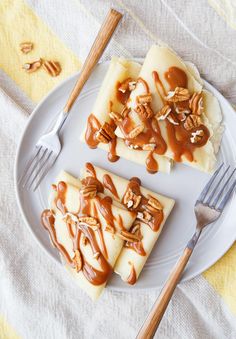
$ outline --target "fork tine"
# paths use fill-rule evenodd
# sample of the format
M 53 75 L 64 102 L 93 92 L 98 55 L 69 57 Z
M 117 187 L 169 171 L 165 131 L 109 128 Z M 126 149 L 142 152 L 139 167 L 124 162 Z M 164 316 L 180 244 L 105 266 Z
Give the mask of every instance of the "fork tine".
M 45 149 L 46 152 L 44 152 L 43 156 L 40 161 L 39 163 L 40 165 L 38 169 L 36 171 L 28 186 L 28 189 L 32 189 L 31 188 L 37 177 L 44 168 L 44 167 L 47 163 L 48 159 L 49 159 L 52 152 L 51 150 L 48 154 L 48 149 Z
M 33 163 L 37 157 L 42 147 L 41 145 L 39 148 L 35 148 L 35 151 L 37 151 L 33 153 L 31 157 L 28 161 L 23 173 L 18 182 L 20 184 L 24 182 L 26 177 L 27 177 L 27 173 L 28 174 L 31 167 Z
M 236 167 L 232 172 L 231 174 L 223 186 L 220 191 L 217 195 L 213 202 L 212 206 L 210 206 L 215 208 L 220 199 L 221 196 L 229 183 L 236 170 Z
M 35 185 L 35 187 L 33 189 L 34 193 L 36 189 L 37 189 L 41 182 L 48 172 L 53 165 L 57 157 L 53 156 L 55 157 L 52 157 L 50 162 L 49 163 L 49 158 L 47 164 L 47 165 L 45 169 L 42 173 L 40 177 Z
M 26 188 L 31 178 L 34 173 L 34 170 L 35 172 L 37 166 L 42 160 L 47 150 L 48 149 L 43 149 L 42 145 L 41 148 L 41 149 L 43 152 L 40 156 L 40 151 L 38 155 L 38 156 L 35 160 L 33 166 L 31 166 L 31 171 L 30 169 L 29 174 L 24 183 L 22 186 L 24 187 L 22 188 Z
M 205 198 L 213 182 L 217 176 L 224 164 L 223 162 L 215 172 L 204 188 L 200 194 L 196 202 L 196 203 L 198 202 L 202 202 Z
M 218 208 L 217 209 L 221 211 L 223 210 L 231 195 L 236 186 L 236 178 L 233 183 L 225 195 Z
M 215 184 L 210 195 L 205 203 L 208 205 L 210 205 L 211 202 L 213 198 L 214 197 L 217 190 L 221 183 L 228 171 L 230 167 L 230 164 L 223 173 L 219 179 L 220 180 L 216 183 Z

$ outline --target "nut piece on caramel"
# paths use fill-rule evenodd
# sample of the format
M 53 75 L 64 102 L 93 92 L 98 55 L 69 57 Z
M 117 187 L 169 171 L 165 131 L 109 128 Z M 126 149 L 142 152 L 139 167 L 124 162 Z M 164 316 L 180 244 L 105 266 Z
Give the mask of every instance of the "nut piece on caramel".
M 186 119 L 184 123 L 184 127 L 186 130 L 190 130 L 194 128 L 199 127 L 201 124 L 201 118 L 197 115 L 190 114 Z
M 202 140 L 202 139 L 204 135 L 204 131 L 202 130 L 197 130 L 196 132 L 192 132 L 191 137 L 190 139 L 191 143 L 195 144 Z
M 193 114 L 200 116 L 203 112 L 203 101 L 202 94 L 201 92 L 199 93 L 194 93 L 190 99 L 189 102 L 189 106 L 191 109 Z
M 141 133 L 142 133 L 145 127 L 143 124 L 141 125 L 139 125 L 132 130 L 130 132 L 128 137 L 130 138 L 128 139 L 132 139 L 136 137 Z
M 165 100 L 169 101 L 170 102 L 176 102 L 185 101 L 189 99 L 190 98 L 190 94 L 188 90 L 188 89 L 180 87 L 176 87 L 174 91 L 169 91 L 167 97 L 166 95 Z
M 158 112 L 157 113 L 155 116 L 157 120 L 165 120 L 167 117 L 171 112 L 171 107 L 168 105 L 164 105 L 166 106 L 163 106 L 161 110 Z
M 135 110 L 138 114 L 141 120 L 144 121 L 150 118 L 154 115 L 149 103 L 147 102 L 148 103 L 138 104 L 135 109 Z
M 101 128 L 96 132 L 96 139 L 100 142 L 104 143 L 108 143 L 113 139 L 115 138 L 115 134 L 111 126 L 106 122 L 105 122 Z

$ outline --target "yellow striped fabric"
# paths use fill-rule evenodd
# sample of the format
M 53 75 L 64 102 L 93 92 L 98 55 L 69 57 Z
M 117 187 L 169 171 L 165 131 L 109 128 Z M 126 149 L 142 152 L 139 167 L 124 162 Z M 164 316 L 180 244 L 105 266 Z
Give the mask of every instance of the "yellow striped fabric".
M 0 339 L 20 339 L 22 338 L 18 335 L 17 335 L 15 331 L 6 320 L 3 316 L 0 316 Z
M 0 41 L 1 51 L 0 66 L 33 101 L 37 102 L 57 84 L 67 77 L 80 69 L 81 65 L 80 61 L 58 38 L 41 20 L 29 7 L 23 0 L 4 0 L 0 2 L 0 24 L 1 28 Z M 60 75 L 56 77 L 51 77 L 45 70 L 41 68 L 35 72 L 29 74 L 22 69 L 22 65 L 27 62 L 32 62 L 39 58 L 57 61 L 61 64 L 62 71 Z M 33 51 L 25 55 L 20 51 L 19 44 L 26 41 L 34 42 L 34 47 Z
M 236 243 L 235 243 L 226 254 L 214 265 L 205 272 L 203 274 L 207 280 L 215 289 L 221 296 L 227 304 L 233 313 L 236 315 Z

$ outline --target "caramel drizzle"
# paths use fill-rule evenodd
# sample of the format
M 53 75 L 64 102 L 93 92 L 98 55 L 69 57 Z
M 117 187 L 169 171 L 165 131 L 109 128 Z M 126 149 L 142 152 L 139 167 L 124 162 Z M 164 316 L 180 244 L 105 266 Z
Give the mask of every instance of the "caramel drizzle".
M 141 201 L 137 207 L 134 209 L 132 208 L 130 209 L 136 212 L 141 212 L 146 211 L 145 207 L 148 203 L 148 198 L 146 198 L 141 192 L 140 187 L 141 183 L 139 178 L 133 177 L 135 178 L 131 178 L 127 186 L 127 189 L 124 195 L 124 197 L 129 188 L 135 195 L 140 196 L 141 196 Z M 157 232 L 162 222 L 164 217 L 163 210 L 157 210 L 154 212 L 149 212 L 152 216 L 153 219 L 151 223 L 148 223 L 148 226 L 153 230 L 151 231 Z M 122 202 L 124 205 L 124 199 L 123 197 Z
M 106 174 L 103 177 L 103 184 L 104 188 L 105 188 L 111 192 L 113 196 L 114 195 L 118 200 L 119 198 L 119 194 L 118 196 L 117 190 L 110 175 Z
M 76 224 L 76 233 L 74 234 L 71 223 L 67 223 L 68 231 L 73 243 L 73 250 L 80 250 L 80 240 L 82 232 L 88 241 L 89 241 L 93 254 L 99 252 L 99 255 L 97 259 L 101 267 L 101 271 L 96 269 L 86 261 L 82 252 L 80 251 L 82 259 L 82 271 L 87 280 L 94 285 L 100 285 L 106 283 L 110 276 L 113 270 L 107 260 L 108 255 L 104 240 L 102 229 L 95 231 L 83 223 Z M 77 215 L 80 216 L 90 216 L 92 211 L 95 218 L 99 221 L 97 210 L 99 210 L 105 220 L 109 223 L 114 226 L 114 217 L 112 213 L 112 199 L 108 197 L 102 198 L 96 196 L 93 200 L 95 204 L 93 207 L 90 199 L 83 197 L 80 193 L 79 197 L 80 201 L 80 206 Z M 55 227 L 55 218 L 51 210 L 44 210 L 41 216 L 41 221 L 44 227 L 49 233 L 49 235 L 53 244 L 63 256 L 68 264 L 73 268 L 75 268 L 75 264 L 73 258 L 72 259 L 64 246 L 58 242 Z M 64 215 L 67 210 L 65 204 L 66 183 L 60 181 L 57 186 L 57 198 L 55 199 L 56 205 Z M 101 243 L 101 250 L 97 241 L 95 232 L 97 232 Z
M 126 241 L 124 246 L 127 248 L 134 250 L 135 252 L 141 256 L 146 256 L 146 252 L 145 252 L 141 239 L 140 241 L 132 242 L 128 242 Z M 137 233 L 138 236 L 142 236 L 141 231 L 140 229 Z M 135 224 L 131 227 L 130 231 L 132 234 L 132 229 L 136 226 Z
M 118 161 L 120 157 L 116 154 L 117 138 L 116 136 L 115 138 L 114 138 L 109 142 L 109 146 L 108 159 L 110 162 L 114 162 Z
M 173 157 L 176 162 L 182 162 L 182 156 L 185 155 L 186 159 L 191 162 L 195 159 L 193 155 L 196 148 L 204 146 L 207 142 L 210 136 L 210 133 L 206 126 L 201 125 L 194 129 L 188 131 L 183 127 L 183 123 L 179 121 L 179 125 L 174 125 L 170 123 L 166 118 L 165 120 L 167 132 L 167 135 L 170 147 L 173 153 Z M 168 82 L 170 90 L 174 90 L 176 87 L 180 87 L 187 88 L 188 84 L 188 79 L 186 73 L 181 69 L 177 67 L 170 67 L 164 74 L 165 80 Z M 167 103 L 163 97 L 167 94 L 158 74 L 155 70 L 152 74 L 156 89 L 163 102 L 163 105 Z M 204 131 L 204 136 L 199 142 L 195 144 L 191 143 L 190 138 L 192 133 L 200 129 Z M 172 113 L 177 119 L 177 115 L 175 112 L 173 104 L 167 102 L 172 109 Z M 160 93 L 159 87 L 162 89 Z
M 92 114 L 90 114 L 87 121 L 87 126 L 85 134 L 85 140 L 89 147 L 91 148 L 95 148 L 98 146 L 99 142 L 96 138 L 96 133 L 101 127 L 101 125 L 97 118 Z
M 127 279 L 127 283 L 131 285 L 134 285 L 135 284 L 137 280 L 135 268 L 133 264 L 131 264 L 131 270 L 129 275 Z

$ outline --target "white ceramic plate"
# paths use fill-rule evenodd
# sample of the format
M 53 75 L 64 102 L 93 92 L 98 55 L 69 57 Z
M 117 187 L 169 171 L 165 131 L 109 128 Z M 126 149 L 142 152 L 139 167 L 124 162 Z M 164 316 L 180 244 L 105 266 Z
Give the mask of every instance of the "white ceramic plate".
M 17 198 L 20 209 L 27 225 L 44 249 L 58 262 L 60 261 L 57 251 L 51 246 L 47 232 L 43 228 L 40 223 L 40 215 L 43 209 L 47 208 L 47 199 L 50 186 L 59 172 L 63 169 L 78 177 L 81 167 L 88 161 L 126 178 L 136 176 L 142 179 L 142 185 L 157 192 L 171 197 L 176 200 L 176 204 L 152 253 L 146 264 L 136 285 L 132 287 L 126 286 L 115 273 L 108 285 L 114 289 L 131 289 L 156 287 L 162 285 L 171 269 L 177 260 L 187 242 L 194 232 L 195 220 L 193 209 L 196 198 L 210 177 L 205 174 L 181 164 L 177 164 L 170 175 L 159 173 L 152 175 L 147 173 L 144 167 L 122 159 L 115 163 L 110 163 L 105 152 L 99 149 L 91 150 L 79 140 L 80 135 L 85 126 L 86 120 L 91 111 L 92 107 L 108 66 L 108 63 L 98 65 L 83 90 L 75 104 L 61 133 L 61 139 L 63 143 L 63 149 L 56 163 L 35 193 L 24 190 L 17 184 L 19 178 L 38 138 L 51 127 L 57 115 L 64 106 L 78 76 L 78 73 L 65 81 L 48 95 L 36 108 L 32 114 L 23 135 L 18 149 L 15 166 L 15 177 Z M 234 195 L 221 218 L 213 225 L 205 229 L 191 258 L 182 280 L 187 280 L 204 271 L 219 259 L 229 248 L 235 240 L 236 232 L 236 213 L 233 205 Z M 235 166 L 236 150 L 236 116 L 234 110 L 222 95 L 207 82 L 204 86 L 218 98 L 224 115 L 225 131 L 218 160 Z

